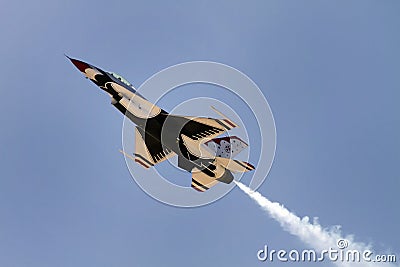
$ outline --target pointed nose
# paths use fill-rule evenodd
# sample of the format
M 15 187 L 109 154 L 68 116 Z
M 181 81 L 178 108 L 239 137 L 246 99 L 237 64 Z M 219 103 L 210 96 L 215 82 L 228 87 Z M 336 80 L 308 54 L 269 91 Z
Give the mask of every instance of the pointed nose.
M 65 55 L 81 72 L 85 73 L 85 71 L 87 68 L 91 68 L 88 64 L 79 60 L 71 58 L 66 55 Z

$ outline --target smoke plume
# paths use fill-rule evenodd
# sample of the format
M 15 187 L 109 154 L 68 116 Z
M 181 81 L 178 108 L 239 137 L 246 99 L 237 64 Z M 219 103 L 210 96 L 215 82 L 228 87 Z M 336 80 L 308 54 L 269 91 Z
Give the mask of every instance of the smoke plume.
M 302 241 L 313 248 L 318 252 L 332 248 L 340 251 L 343 247 L 347 250 L 356 250 L 362 253 L 367 250 L 373 251 L 370 245 L 358 242 L 355 242 L 353 236 L 343 236 L 338 225 L 329 229 L 322 228 L 315 218 L 312 224 L 307 216 L 301 218 L 291 212 L 279 203 L 270 201 L 259 193 L 252 190 L 246 186 L 239 182 L 234 181 L 242 191 L 243 191 L 254 200 L 262 209 L 268 213 L 270 217 L 276 220 L 280 224 L 283 229 L 291 234 L 297 236 Z M 366 262 L 361 258 L 360 263 L 352 262 L 347 262 L 344 260 L 338 260 L 333 263 L 340 267 L 357 266 L 383 266 L 390 267 L 397 266 L 392 263 L 384 262 L 385 263 L 371 262 Z M 373 253 L 369 258 L 374 259 L 377 254 Z M 330 259 L 325 256 L 326 260 Z

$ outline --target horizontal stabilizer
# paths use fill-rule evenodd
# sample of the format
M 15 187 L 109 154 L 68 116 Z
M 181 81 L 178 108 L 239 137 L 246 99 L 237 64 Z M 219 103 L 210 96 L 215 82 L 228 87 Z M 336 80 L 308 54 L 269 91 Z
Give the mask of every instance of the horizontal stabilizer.
M 220 164 L 227 169 L 233 172 L 244 172 L 251 171 L 255 169 L 255 167 L 249 163 L 248 163 L 244 161 L 237 160 L 226 158 L 220 157 L 216 157 L 216 162 Z
M 192 173 L 192 182 L 191 187 L 198 191 L 203 192 L 209 189 L 214 186 L 219 182 L 230 184 L 234 179 L 234 177 L 230 170 L 225 169 L 224 167 L 219 164 L 217 164 L 215 169 L 208 167 L 201 170 L 197 168 L 193 168 Z M 212 171 L 209 169 L 213 169 Z
M 196 168 L 195 167 L 192 171 L 192 180 L 191 187 L 200 192 L 204 192 L 219 182 L 214 178 L 216 177 L 212 177 L 201 171 Z

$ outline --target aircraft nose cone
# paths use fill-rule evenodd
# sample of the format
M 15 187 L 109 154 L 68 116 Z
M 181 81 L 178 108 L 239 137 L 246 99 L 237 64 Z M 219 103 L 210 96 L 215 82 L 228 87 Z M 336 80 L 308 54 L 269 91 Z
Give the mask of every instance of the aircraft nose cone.
M 66 56 L 80 71 L 84 73 L 87 68 L 90 68 L 90 66 L 86 63 L 79 60 L 74 59 L 67 56 Z

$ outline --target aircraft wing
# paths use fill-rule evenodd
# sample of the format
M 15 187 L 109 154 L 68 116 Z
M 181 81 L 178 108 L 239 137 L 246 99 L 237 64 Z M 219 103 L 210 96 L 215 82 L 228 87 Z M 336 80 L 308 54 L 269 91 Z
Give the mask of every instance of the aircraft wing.
M 194 140 L 199 140 L 207 138 L 207 139 L 211 139 L 218 136 L 227 131 L 237 127 L 235 123 L 228 119 L 215 119 L 211 118 L 193 117 L 183 117 L 189 121 L 186 123 L 182 133 Z
M 134 161 L 136 162 L 146 169 L 151 167 L 167 159 L 176 155 L 174 152 L 162 146 L 160 141 L 153 137 L 144 133 L 144 131 L 136 127 L 135 132 L 135 144 Z

